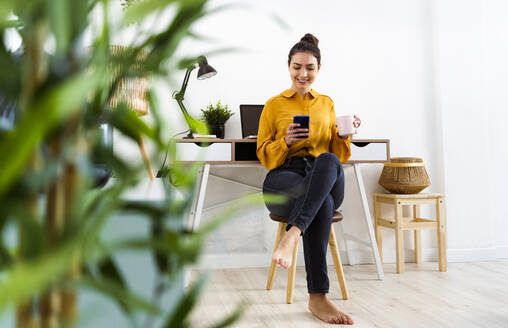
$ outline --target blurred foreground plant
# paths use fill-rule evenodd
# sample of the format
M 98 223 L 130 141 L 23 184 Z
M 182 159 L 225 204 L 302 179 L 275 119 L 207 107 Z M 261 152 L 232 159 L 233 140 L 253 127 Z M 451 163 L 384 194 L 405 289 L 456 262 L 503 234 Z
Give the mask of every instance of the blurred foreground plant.
M 127 162 L 116 156 L 102 145 L 98 125 L 108 123 L 135 142 L 143 136 L 150 139 L 155 146 L 153 157 L 159 159 L 165 150 L 166 141 L 162 135 L 163 124 L 154 94 L 150 90 L 148 94 L 154 125 L 146 125 L 123 101 L 111 108 L 110 100 L 122 79 L 136 74 L 140 76 L 167 77 L 169 73 L 167 63 L 176 60 L 174 55 L 179 43 L 192 35 L 190 30 L 193 24 L 208 13 L 207 0 L 155 0 L 135 1 L 125 7 L 123 28 L 171 6 L 174 14 L 162 31 L 139 33 L 136 42 L 126 47 L 125 53 L 113 56 L 110 49 L 110 35 L 117 32 L 109 20 L 109 2 L 105 0 L 2 0 L 0 7 L 0 37 L 15 29 L 21 38 L 23 47 L 16 54 L 0 41 L 0 114 L 15 111 L 15 123 L 10 127 L 0 123 L 0 313 L 5 313 L 8 306 L 16 306 L 16 323 L 18 327 L 76 327 L 78 317 L 77 292 L 82 287 L 98 291 L 112 298 L 136 327 L 141 324 L 140 316 L 158 319 L 163 327 L 189 327 L 189 314 L 203 285 L 203 279 L 177 294 L 170 311 L 161 308 L 158 299 L 162 293 L 174 287 L 186 266 L 195 262 L 202 249 L 205 235 L 230 216 L 228 212 L 195 232 L 189 231 L 184 219 L 192 201 L 194 179 L 198 167 L 184 168 L 176 164 L 171 167 L 172 174 L 183 184 L 177 189 L 165 182 L 165 199 L 159 202 L 125 201 L 122 193 L 146 176 L 143 166 Z M 154 254 L 154 264 L 159 277 L 152 301 L 133 292 L 115 261 L 115 254 L 126 250 L 140 250 Z M 149 233 L 110 243 L 103 236 L 104 227 L 118 212 L 131 212 L 146 220 L 151 229 Z M 104 189 L 94 189 L 94 164 L 98 158 L 114 170 L 115 180 Z M 240 316 L 240 309 L 215 327 L 227 326 Z M 133 70 L 142 51 L 146 52 L 141 69 Z M 15 232 L 17 237 L 13 244 L 5 241 L 8 231 Z M 92 34 L 93 44 L 84 44 L 86 32 Z M 170 159 L 176 160 L 175 146 L 170 144 Z M 206 132 L 205 126 L 195 126 L 196 131 Z M 117 74 L 111 79 L 111 65 Z M 99 18 L 97 23 L 91 24 L 92 18 Z M 145 326 L 151 326 L 152 320 L 147 320 Z M 239 201 L 237 208 L 246 204 Z

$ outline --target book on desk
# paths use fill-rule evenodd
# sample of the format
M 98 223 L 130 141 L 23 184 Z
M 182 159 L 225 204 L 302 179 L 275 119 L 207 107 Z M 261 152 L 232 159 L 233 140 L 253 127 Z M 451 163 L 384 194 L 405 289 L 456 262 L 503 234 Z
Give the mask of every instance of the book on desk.
M 176 142 L 177 152 L 182 162 L 194 162 L 198 161 L 219 164 L 259 164 L 256 152 L 257 139 L 210 139 L 196 138 L 194 139 L 178 139 Z M 348 161 L 347 164 L 364 163 L 384 163 L 389 161 L 390 157 L 390 139 L 353 139 L 351 145 L 351 157 Z

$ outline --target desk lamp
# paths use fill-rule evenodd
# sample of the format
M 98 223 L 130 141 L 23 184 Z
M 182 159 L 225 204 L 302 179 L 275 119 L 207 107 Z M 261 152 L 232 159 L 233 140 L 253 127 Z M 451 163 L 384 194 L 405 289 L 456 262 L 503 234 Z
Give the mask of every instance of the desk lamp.
M 183 103 L 184 97 L 190 74 L 199 64 L 199 71 L 198 69 L 197 79 L 200 80 L 206 79 L 213 76 L 217 74 L 216 70 L 208 64 L 206 57 L 200 56 L 187 68 L 185 76 L 182 85 L 181 90 L 173 93 L 173 97 L 177 102 L 183 114 L 189 128 L 189 134 L 183 138 L 188 139 L 193 137 L 193 133 L 197 132 L 196 131 L 195 126 L 195 120 L 187 111 Z

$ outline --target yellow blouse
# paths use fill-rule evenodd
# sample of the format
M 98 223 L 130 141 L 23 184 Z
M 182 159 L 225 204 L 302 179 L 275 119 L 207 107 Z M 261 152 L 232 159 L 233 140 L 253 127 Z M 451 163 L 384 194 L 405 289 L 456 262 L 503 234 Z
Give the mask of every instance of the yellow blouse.
M 304 100 L 297 92 L 290 90 L 285 91 L 267 101 L 262 112 L 259 125 L 257 143 L 257 155 L 262 164 L 269 170 L 276 168 L 282 165 L 286 159 L 291 157 L 311 155 L 316 157 L 325 152 L 335 153 L 341 162 L 345 163 L 351 155 L 350 147 L 351 137 L 343 139 L 338 136 L 338 131 L 335 125 L 336 119 L 333 101 L 328 96 L 319 94 L 313 90 L 307 93 Z M 310 119 L 309 126 L 309 137 L 299 141 L 288 148 L 284 139 L 286 135 L 289 124 L 293 122 L 293 115 L 309 115 Z

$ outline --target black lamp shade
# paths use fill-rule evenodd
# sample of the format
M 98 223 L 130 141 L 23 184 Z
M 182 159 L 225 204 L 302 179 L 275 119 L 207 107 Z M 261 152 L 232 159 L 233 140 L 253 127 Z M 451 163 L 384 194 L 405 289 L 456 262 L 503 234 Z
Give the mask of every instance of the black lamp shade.
M 213 67 L 209 65 L 205 57 L 201 56 L 199 59 L 199 68 L 197 76 L 197 79 L 200 80 L 206 79 L 213 76 L 217 74 L 217 72 Z

